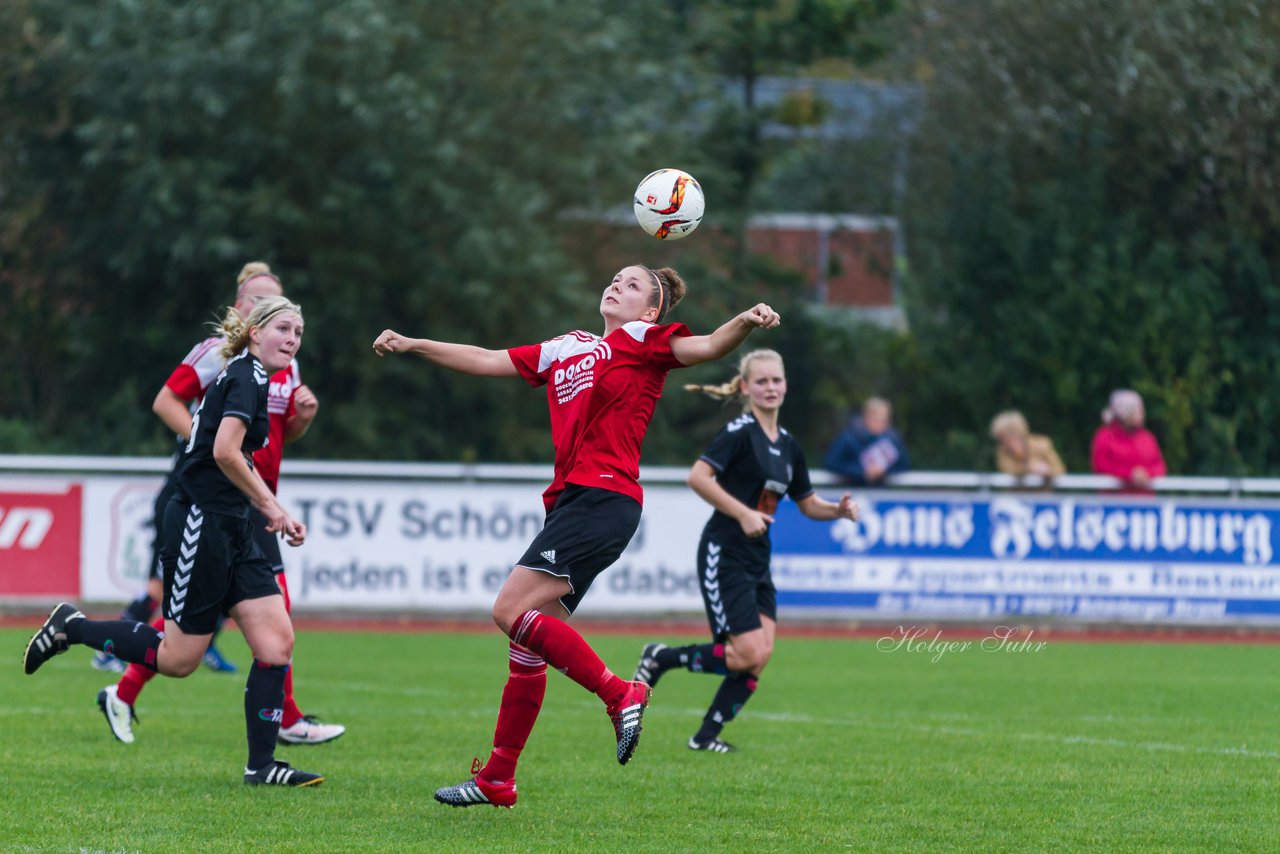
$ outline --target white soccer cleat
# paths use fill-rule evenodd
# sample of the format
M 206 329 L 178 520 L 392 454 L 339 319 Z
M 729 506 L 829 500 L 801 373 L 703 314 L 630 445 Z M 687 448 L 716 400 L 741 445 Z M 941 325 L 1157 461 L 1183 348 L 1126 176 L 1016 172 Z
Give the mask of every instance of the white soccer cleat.
M 284 744 L 306 744 L 311 745 L 325 743 L 336 739 L 345 733 L 345 726 L 338 724 L 329 724 L 321 723 L 312 716 L 305 716 L 288 728 L 281 727 L 278 736 L 278 742 Z
M 127 744 L 133 743 L 135 739 L 132 727 L 133 722 L 136 718 L 133 707 L 118 698 L 118 686 L 113 684 L 108 686 L 100 691 L 97 696 L 97 702 L 105 717 L 114 736 L 120 741 Z

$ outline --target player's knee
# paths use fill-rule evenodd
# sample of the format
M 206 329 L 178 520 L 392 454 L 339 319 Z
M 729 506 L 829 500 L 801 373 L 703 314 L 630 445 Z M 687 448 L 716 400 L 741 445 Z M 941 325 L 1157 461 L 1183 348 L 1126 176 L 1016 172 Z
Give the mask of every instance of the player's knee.
M 294 643 L 294 638 L 292 630 L 276 632 L 269 637 L 258 640 L 251 644 L 251 651 L 256 661 L 272 666 L 282 666 L 287 664 L 291 661 Z
M 771 652 L 769 647 L 759 644 L 737 645 L 734 665 L 733 669 L 738 672 L 749 672 L 757 675 L 768 662 Z
M 495 624 L 504 634 L 509 636 L 513 625 L 517 616 L 509 613 L 508 609 L 502 607 L 500 603 L 495 602 L 491 614 L 493 620 Z

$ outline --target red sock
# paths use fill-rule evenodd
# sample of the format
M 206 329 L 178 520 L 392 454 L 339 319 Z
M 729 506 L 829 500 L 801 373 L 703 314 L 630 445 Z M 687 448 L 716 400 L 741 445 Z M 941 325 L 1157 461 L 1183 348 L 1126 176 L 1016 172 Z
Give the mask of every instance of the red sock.
M 117 684 L 118 698 L 131 706 L 135 705 L 138 696 L 147 682 L 157 675 L 157 671 L 146 668 L 138 664 L 130 663 Z M 159 631 L 163 631 L 164 625 L 164 617 L 158 617 L 150 625 Z
M 284 680 L 284 696 L 281 728 L 291 727 L 303 718 L 303 714 L 295 701 L 293 694 L 293 669 L 291 665 Z
M 284 684 L 284 696 L 281 726 L 282 729 L 291 727 L 304 717 L 294 698 L 293 677 L 293 668 L 292 663 L 286 673 Z M 277 573 L 276 578 L 282 594 L 287 615 L 291 613 L 291 603 L 285 573 Z
M 612 673 L 585 640 L 566 623 L 535 610 L 530 610 L 521 615 L 516 621 L 511 633 L 512 640 L 539 655 L 550 665 L 601 698 L 610 709 L 618 703 L 626 692 L 628 683 Z
M 504 783 L 514 780 L 516 765 L 538 716 L 544 698 L 546 685 L 546 663 L 542 658 L 511 642 L 509 649 L 509 677 L 504 689 L 494 737 L 494 748 L 487 763 L 479 774 L 487 781 Z
M 117 690 L 118 698 L 131 706 L 135 705 L 138 696 L 147 682 L 157 674 L 157 672 L 131 662 L 117 683 Z

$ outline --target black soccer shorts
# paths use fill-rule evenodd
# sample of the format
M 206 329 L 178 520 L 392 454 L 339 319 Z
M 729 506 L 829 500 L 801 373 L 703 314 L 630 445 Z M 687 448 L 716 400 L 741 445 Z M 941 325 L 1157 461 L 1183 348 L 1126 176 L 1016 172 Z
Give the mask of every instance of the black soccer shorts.
M 638 527 L 642 510 L 640 503 L 628 496 L 604 489 L 570 485 L 560 494 L 543 527 L 516 565 L 568 579 L 572 591 L 559 600 L 571 615 L 597 576 L 616 561 L 626 548 Z
M 281 594 L 271 567 L 255 541 L 249 519 L 236 516 L 202 512 L 199 507 L 174 499 L 168 506 L 164 519 L 162 555 L 164 578 L 163 612 L 166 619 L 175 621 L 186 634 L 200 635 L 213 634 L 219 618 L 241 601 Z
M 777 621 L 776 589 L 772 581 L 767 551 L 754 550 L 754 554 L 735 547 L 733 541 L 704 533 L 698 546 L 697 567 L 701 592 L 712 635 L 718 640 L 762 627 L 761 615 Z

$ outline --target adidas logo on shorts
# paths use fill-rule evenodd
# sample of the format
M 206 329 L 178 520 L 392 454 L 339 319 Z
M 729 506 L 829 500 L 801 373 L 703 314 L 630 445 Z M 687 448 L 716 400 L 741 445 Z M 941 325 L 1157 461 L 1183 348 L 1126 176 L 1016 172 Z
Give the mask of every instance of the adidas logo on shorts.
M 547 561 L 553 565 L 556 563 L 555 549 L 540 552 L 540 556 L 547 560 Z

